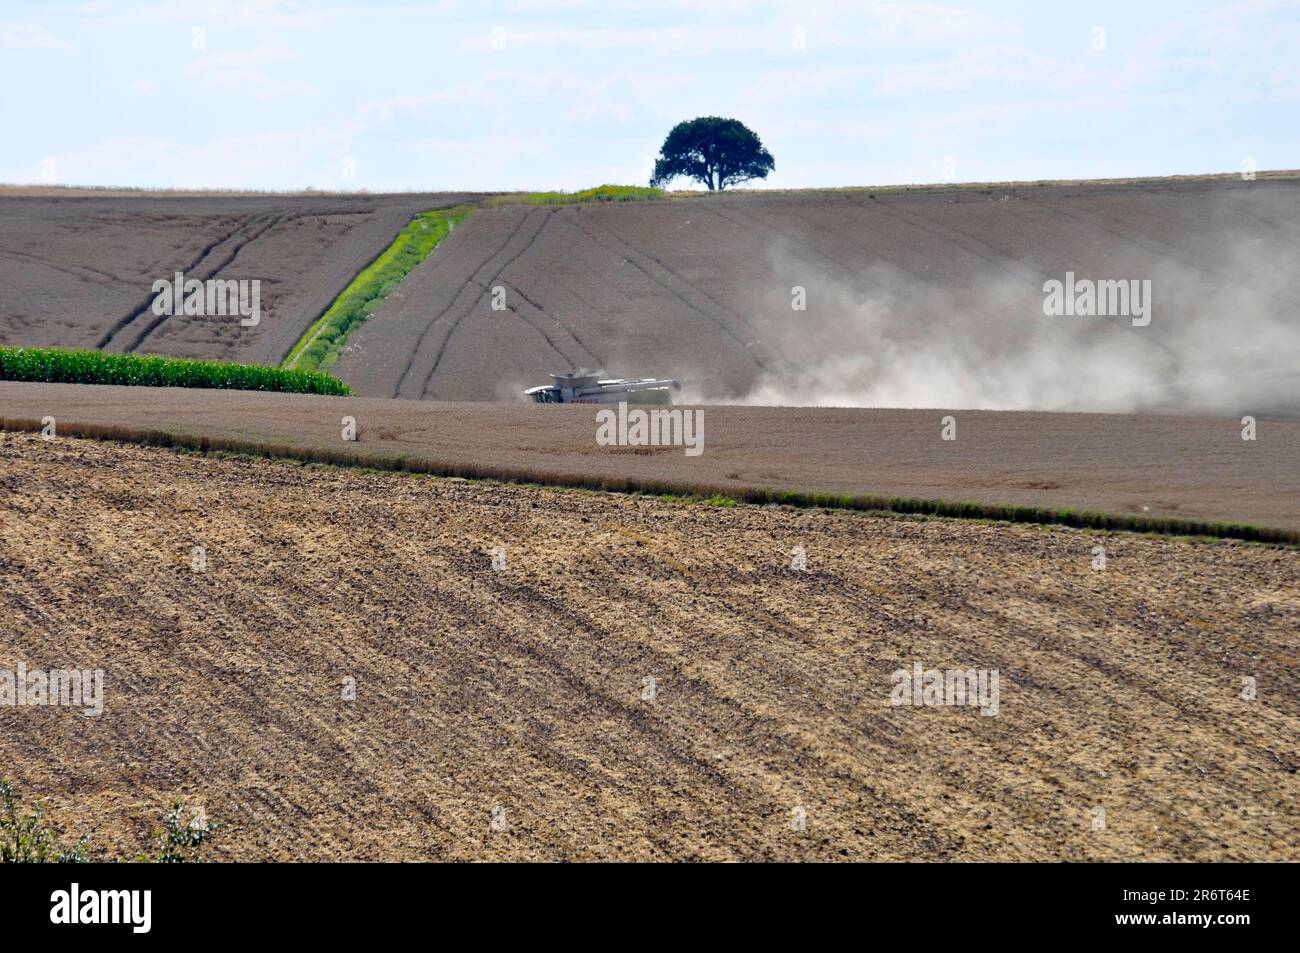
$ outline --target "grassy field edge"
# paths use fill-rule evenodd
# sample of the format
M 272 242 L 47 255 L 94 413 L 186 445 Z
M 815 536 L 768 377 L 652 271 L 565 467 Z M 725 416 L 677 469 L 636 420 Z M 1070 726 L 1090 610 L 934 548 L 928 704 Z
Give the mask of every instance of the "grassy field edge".
M 437 209 L 418 214 L 400 231 L 393 241 L 356 275 L 317 320 L 311 325 L 286 356 L 280 366 L 287 370 L 328 371 L 338 357 L 351 331 L 364 322 L 405 277 L 472 211 L 467 205 L 447 209 Z
M 695 499 L 714 504 L 777 504 L 797 507 L 851 510 L 875 514 L 910 515 L 1063 526 L 1072 528 L 1232 540 L 1292 546 L 1300 544 L 1300 531 L 1239 524 L 1073 510 L 1057 510 L 1012 504 L 993 504 L 857 494 L 833 494 L 754 487 L 732 488 L 672 481 L 570 473 L 550 473 L 529 469 L 350 450 L 294 446 L 184 432 L 71 422 L 58 424 L 57 436 L 102 440 L 195 451 L 240 453 L 270 459 L 454 478 Z M 0 418 L 0 431 L 40 432 L 44 426 L 38 420 Z
M 607 184 L 575 192 L 553 191 L 518 193 L 508 193 L 490 198 L 486 204 L 492 208 L 515 205 L 528 205 L 539 206 L 656 201 L 665 199 L 668 194 L 665 190 L 655 187 Z

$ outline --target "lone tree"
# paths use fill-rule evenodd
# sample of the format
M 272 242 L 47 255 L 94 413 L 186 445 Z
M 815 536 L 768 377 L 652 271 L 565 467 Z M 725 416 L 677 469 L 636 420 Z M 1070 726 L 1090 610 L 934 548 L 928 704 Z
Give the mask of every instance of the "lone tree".
M 709 190 L 720 190 L 729 185 L 765 177 L 774 169 L 774 160 L 753 131 L 737 120 L 714 117 L 703 117 L 681 122 L 670 131 L 661 149 L 650 184 L 658 188 L 678 176 L 690 177 L 706 185 Z

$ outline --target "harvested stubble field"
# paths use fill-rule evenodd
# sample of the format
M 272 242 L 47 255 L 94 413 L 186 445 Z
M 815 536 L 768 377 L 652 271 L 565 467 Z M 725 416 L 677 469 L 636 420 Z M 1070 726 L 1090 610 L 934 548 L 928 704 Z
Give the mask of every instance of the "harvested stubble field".
M 0 593 L 5 629 L 0 665 L 103 667 L 106 709 L 97 719 L 54 708 L 0 709 L 0 761 L 54 821 L 110 853 L 133 854 L 176 794 L 192 797 L 221 825 L 213 856 L 225 859 L 430 858 L 1300 860 L 1300 791 L 1294 742 L 1300 731 L 1300 686 L 1295 663 L 1300 627 L 1300 555 L 1262 546 L 779 508 L 730 507 L 178 454 L 165 450 L 0 433 Z M 933 668 L 989 668 L 1001 673 L 999 709 L 890 707 L 891 673 L 916 661 Z M 1095 544 L 1108 547 L 1105 572 L 1090 569 Z M 789 568 L 793 546 L 806 547 L 807 571 Z M 192 546 L 206 547 L 206 571 L 191 571 Z M 1257 679 L 1258 700 L 1242 699 L 1242 677 Z M 806 810 L 806 831 L 791 829 L 794 809 Z M 505 547 L 505 569 L 490 568 L 495 546 Z M 1105 830 L 1091 830 L 1095 807 L 1105 808 Z M 356 700 L 341 697 L 346 678 L 355 679 Z
M 1174 409 L 1183 412 L 1296 412 L 1300 366 L 1296 362 L 1300 278 L 1291 264 L 1300 250 L 1300 177 L 1251 182 L 1220 179 L 917 190 L 734 193 L 669 201 L 480 209 L 408 278 L 353 338 L 335 371 L 360 395 L 461 401 L 517 398 L 521 389 L 575 365 L 603 367 L 615 374 L 681 377 L 699 400 L 904 406 L 944 404 L 943 381 L 963 406 L 1034 409 Z M 1150 326 L 1133 328 L 1128 317 L 1044 317 L 1043 284 L 1071 272 L 1081 279 L 1149 279 L 1153 306 Z M 506 310 L 492 310 L 490 289 L 505 289 Z M 806 311 L 792 311 L 792 288 L 804 288 Z
M 263 448 L 336 460 L 354 456 L 382 466 L 398 462 L 444 474 L 516 476 L 546 482 L 617 487 L 628 483 L 654 489 L 661 483 L 733 493 L 756 489 L 1017 505 L 1142 517 L 1249 524 L 1294 533 L 1300 530 L 1300 421 L 1260 417 L 1255 441 L 1243 441 L 1238 419 L 1098 414 L 713 406 L 704 409 L 703 454 L 689 458 L 681 447 L 603 447 L 596 444 L 596 409 L 590 406 L 423 402 L 262 393 L 0 382 L 0 426 L 30 426 L 51 415 L 65 434 L 140 436 L 154 430 L 177 440 Z M 957 440 L 941 440 L 941 417 L 955 415 Z M 357 442 L 342 441 L 341 419 L 356 418 Z
M 358 272 L 381 252 L 416 213 L 476 199 L 464 194 L 327 195 L 323 194 L 259 195 L 116 193 L 85 190 L 0 190 L 0 344 L 36 347 L 88 348 L 276 365 Z M 149 311 L 154 280 L 171 280 L 177 270 L 189 278 L 258 279 L 261 283 L 261 324 L 242 328 L 237 317 L 159 316 Z

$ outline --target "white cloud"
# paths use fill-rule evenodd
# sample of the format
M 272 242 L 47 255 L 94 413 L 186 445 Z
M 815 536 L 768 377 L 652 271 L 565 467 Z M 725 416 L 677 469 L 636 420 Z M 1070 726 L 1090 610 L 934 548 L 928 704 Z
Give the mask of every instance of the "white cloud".
M 722 24 L 715 26 L 636 28 L 579 28 L 557 27 L 521 28 L 501 26 L 463 39 L 460 46 L 467 51 L 495 54 L 521 50 L 539 50 L 556 51 L 564 49 L 591 51 L 631 50 L 667 55 L 680 54 L 735 53 L 786 50 L 790 44 L 788 31 L 764 27 L 745 27 Z
M 239 90 L 250 93 L 259 98 L 274 98 L 315 94 L 318 90 L 312 84 L 292 76 L 277 75 L 278 68 L 294 64 L 299 58 L 299 54 L 274 46 L 263 46 L 251 50 L 216 52 L 205 55 L 184 67 L 184 75 L 208 89 L 223 90 Z
M 361 119 L 365 122 L 390 122 L 403 114 L 425 112 L 431 107 L 443 104 L 468 101 L 476 95 L 471 84 L 462 82 L 442 89 L 420 94 L 407 94 L 364 103 L 360 108 Z
M 83 149 L 55 155 L 60 181 L 110 185 L 146 183 L 157 188 L 246 188 L 285 189 L 326 184 L 342 157 L 352 152 L 347 132 L 330 127 L 311 127 L 279 131 L 219 137 L 190 143 L 162 137 L 133 136 L 102 141 Z
M 75 44 L 38 24 L 16 24 L 14 25 L 0 25 L 0 49 L 19 50 L 40 50 L 71 51 L 76 49 Z
M 1287 109 L 1299 99 L 1300 0 L 1150 0 L 1100 0 L 1085 10 L 1001 0 L 918 3 L 853 0 L 531 0 L 345 3 L 341 0 L 127 0 L 78 4 L 30 2 L 0 28 L 0 82 L 11 89 L 39 80 L 42 97 L 8 97 L 3 108 L 12 126 L 31 131 L 13 170 L 27 177 L 41 154 L 57 154 L 63 180 L 164 186 L 183 180 L 216 185 L 291 188 L 330 184 L 342 154 L 355 156 L 364 173 L 357 186 L 575 187 L 633 177 L 673 123 L 697 115 L 731 115 L 751 125 L 778 158 L 771 186 L 884 182 L 925 172 L 942 154 L 960 155 L 960 174 L 1075 176 L 1118 165 L 1141 164 L 1145 170 L 1235 167 L 1238 152 L 1272 157 L 1270 166 L 1297 165 L 1297 138 Z M 105 56 L 13 56 L 9 50 L 70 50 L 76 44 Z M 1108 49 L 1089 50 L 1092 24 L 1108 25 Z M 122 143 L 122 129 L 157 130 L 160 138 Z M 206 51 L 190 48 L 194 28 L 205 29 Z M 505 51 L 492 51 L 492 29 L 501 28 Z M 807 49 L 791 44 L 795 28 L 806 30 Z
M 904 39 L 923 44 L 949 43 L 955 41 L 965 42 L 1004 28 L 991 16 L 969 9 L 926 4 L 879 3 L 871 6 L 868 11 L 878 24 L 873 33 L 877 36 L 893 40 Z

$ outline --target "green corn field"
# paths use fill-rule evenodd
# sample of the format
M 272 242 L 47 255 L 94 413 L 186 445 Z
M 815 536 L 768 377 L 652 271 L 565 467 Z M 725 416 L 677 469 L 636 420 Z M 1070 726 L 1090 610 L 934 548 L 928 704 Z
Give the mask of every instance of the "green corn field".
M 12 381 L 272 391 L 339 396 L 350 395 L 350 390 L 346 384 L 326 374 L 316 372 L 156 356 L 110 354 L 99 351 L 0 347 L 0 380 Z

